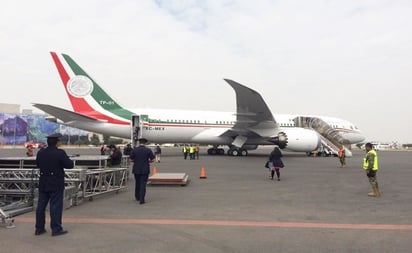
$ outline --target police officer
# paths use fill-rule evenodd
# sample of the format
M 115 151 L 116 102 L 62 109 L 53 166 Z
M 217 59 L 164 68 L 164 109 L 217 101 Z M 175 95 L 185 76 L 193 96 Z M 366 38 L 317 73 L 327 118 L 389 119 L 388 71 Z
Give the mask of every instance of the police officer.
M 135 147 L 131 153 L 129 157 L 132 162 L 134 162 L 132 171 L 134 175 L 135 179 L 135 198 L 140 204 L 144 204 L 145 202 L 146 187 L 148 179 L 150 172 L 150 163 L 154 162 L 155 157 L 151 149 L 147 148 L 145 145 L 148 139 L 142 138 L 137 141 L 139 141 L 139 146 Z
M 63 198 L 65 185 L 64 180 L 65 177 L 64 168 L 69 169 L 74 168 L 74 163 L 69 158 L 64 150 L 58 148 L 60 141 L 61 133 L 58 133 L 47 136 L 47 148 L 41 150 L 37 153 L 36 162 L 37 166 L 40 170 L 39 189 L 38 203 L 36 213 L 35 235 L 40 235 L 46 233 L 45 224 L 45 210 L 48 203 L 50 202 L 50 219 L 51 217 L 50 225 L 52 232 L 52 236 L 59 236 L 67 233 L 67 231 L 62 229 L 62 220 Z
M 378 165 L 378 157 L 376 151 L 371 147 L 373 147 L 371 143 L 366 143 L 365 146 L 366 154 L 364 158 L 363 167 L 365 171 L 373 190 L 372 192 L 368 193 L 368 196 L 373 197 L 378 197 L 381 195 L 378 186 L 377 176 L 376 174 L 379 168 Z

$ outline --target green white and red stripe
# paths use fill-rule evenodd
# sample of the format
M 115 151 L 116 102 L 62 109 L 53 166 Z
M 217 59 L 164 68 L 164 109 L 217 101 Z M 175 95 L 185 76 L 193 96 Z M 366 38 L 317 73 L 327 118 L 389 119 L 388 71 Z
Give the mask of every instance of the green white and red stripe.
M 133 113 L 122 107 L 105 92 L 70 56 L 63 54 L 58 54 L 54 52 L 50 52 L 56 66 L 74 111 L 81 114 L 87 115 L 94 118 L 110 123 L 126 125 L 130 124 L 130 120 Z M 91 83 L 90 92 L 77 96 L 70 90 L 70 86 L 76 79 L 81 81 L 81 77 Z

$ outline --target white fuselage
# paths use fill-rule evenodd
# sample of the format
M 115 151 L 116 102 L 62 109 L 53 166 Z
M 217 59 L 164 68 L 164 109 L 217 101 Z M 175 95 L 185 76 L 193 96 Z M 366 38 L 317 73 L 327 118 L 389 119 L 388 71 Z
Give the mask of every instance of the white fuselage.
M 233 139 L 223 134 L 232 128 L 236 122 L 236 117 L 235 113 L 226 112 L 204 111 L 172 110 L 156 109 L 136 109 L 131 111 L 138 115 L 146 115 L 146 120 L 140 120 L 141 129 L 140 136 L 145 138 L 154 143 L 193 143 L 215 145 L 230 145 L 233 141 Z M 344 139 L 349 143 L 357 143 L 365 139 L 361 132 L 356 126 L 349 122 L 341 119 L 320 116 L 316 116 L 324 121 L 341 134 Z M 130 139 L 132 132 L 130 122 L 125 121 L 124 125 L 107 123 L 94 126 L 89 124 L 85 124 L 77 127 L 88 130 L 107 134 L 113 136 Z M 279 127 L 269 132 L 267 137 L 275 136 L 280 132 L 294 129 L 298 130 L 293 120 L 295 118 L 303 115 L 275 114 L 274 117 Z M 272 143 L 262 138 L 248 138 L 247 145 L 271 145 Z M 303 129 L 297 133 L 296 139 L 303 139 L 305 136 L 300 136 L 308 133 L 309 129 Z M 313 145 L 302 148 L 295 151 L 301 151 L 311 149 Z

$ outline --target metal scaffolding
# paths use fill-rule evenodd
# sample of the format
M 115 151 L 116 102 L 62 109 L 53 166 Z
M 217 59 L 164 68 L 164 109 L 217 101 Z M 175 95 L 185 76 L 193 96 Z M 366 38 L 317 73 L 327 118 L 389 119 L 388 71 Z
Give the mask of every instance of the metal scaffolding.
M 68 208 L 82 203 L 84 199 L 93 200 L 93 197 L 112 192 L 118 192 L 127 187 L 129 172 L 128 167 L 114 168 L 107 168 L 106 157 L 98 156 L 76 157 L 74 160 L 76 165 L 74 169 L 65 169 L 65 180 L 64 207 Z M 32 159 L 20 158 L 8 158 L 0 160 L 0 217 L 3 224 L 7 224 L 7 228 L 12 225 L 12 221 L 11 217 L 25 212 L 32 211 L 37 203 L 39 175 L 39 169 L 34 168 Z M 130 165 L 124 159 L 122 166 Z M 5 165 L 11 165 L 10 168 L 5 168 Z

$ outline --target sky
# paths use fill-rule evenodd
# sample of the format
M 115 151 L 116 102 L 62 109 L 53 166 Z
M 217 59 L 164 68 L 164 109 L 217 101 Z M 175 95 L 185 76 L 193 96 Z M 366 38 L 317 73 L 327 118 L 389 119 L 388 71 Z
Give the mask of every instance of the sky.
M 114 98 L 126 108 L 153 108 L 236 111 L 235 92 L 222 78 L 230 78 L 259 92 L 274 113 L 306 114 L 337 117 L 350 121 L 363 131 L 368 141 L 412 143 L 411 97 L 412 91 L 412 1 L 406 0 L 238 0 L 81 0 L 53 0 L 27 1 L 3 0 L 0 4 L 0 103 L 21 104 L 22 109 L 35 109 L 30 103 L 45 103 L 69 109 L 71 107 L 49 53 L 51 51 L 68 54 Z

